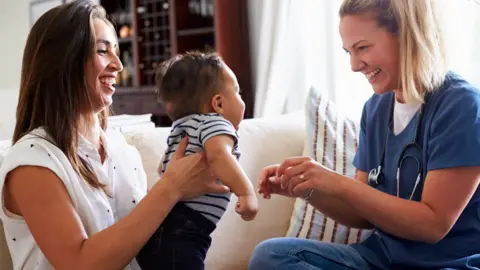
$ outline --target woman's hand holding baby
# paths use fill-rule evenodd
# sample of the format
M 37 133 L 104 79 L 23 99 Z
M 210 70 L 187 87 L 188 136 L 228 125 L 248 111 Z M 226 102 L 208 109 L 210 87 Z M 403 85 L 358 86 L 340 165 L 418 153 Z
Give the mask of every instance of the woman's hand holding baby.
M 180 141 L 177 149 L 171 158 L 168 166 L 162 177 L 161 181 L 168 181 L 168 185 L 164 185 L 171 188 L 171 192 L 176 194 L 179 198 L 189 198 L 208 193 L 224 193 L 229 191 L 228 187 L 217 183 L 210 170 L 204 153 L 198 153 L 187 156 L 184 155 L 188 142 L 187 136 Z

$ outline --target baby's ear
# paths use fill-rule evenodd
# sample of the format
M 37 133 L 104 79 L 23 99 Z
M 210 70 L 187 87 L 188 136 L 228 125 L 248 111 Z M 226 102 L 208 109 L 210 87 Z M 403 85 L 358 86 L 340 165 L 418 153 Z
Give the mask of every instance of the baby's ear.
M 222 103 L 223 99 L 221 95 L 219 94 L 217 94 L 213 96 L 211 100 L 211 105 L 213 109 L 216 113 L 223 114 L 223 107 Z

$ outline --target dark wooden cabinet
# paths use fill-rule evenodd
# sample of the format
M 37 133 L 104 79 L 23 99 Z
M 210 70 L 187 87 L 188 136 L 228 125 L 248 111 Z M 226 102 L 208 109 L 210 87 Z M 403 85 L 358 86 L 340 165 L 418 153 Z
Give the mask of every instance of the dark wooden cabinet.
M 163 61 L 177 54 L 191 50 L 208 51 L 217 51 L 235 73 L 242 90 L 242 96 L 246 104 L 245 119 L 253 116 L 253 89 L 251 79 L 248 21 L 247 0 L 101 0 L 100 4 L 104 7 L 113 20 L 119 37 L 120 57 L 124 65 L 124 69 L 117 79 L 117 88 L 112 109 L 114 114 L 140 114 L 151 113 L 157 126 L 167 126 L 171 123 L 156 99 L 154 80 L 155 67 Z

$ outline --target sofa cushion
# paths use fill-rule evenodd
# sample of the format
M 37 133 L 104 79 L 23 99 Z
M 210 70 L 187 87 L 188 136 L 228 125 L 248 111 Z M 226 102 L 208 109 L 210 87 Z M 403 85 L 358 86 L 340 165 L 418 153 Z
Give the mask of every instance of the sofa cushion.
M 167 137 L 168 137 L 171 128 L 156 128 L 137 132 L 130 132 L 124 134 L 127 142 L 135 147 L 138 151 L 141 157 L 144 169 L 146 173 L 147 177 L 147 183 L 148 191 L 153 186 L 158 179 L 157 169 L 166 148 Z
M 359 123 L 349 119 L 336 110 L 335 105 L 326 98 L 321 95 L 315 88 L 311 88 L 308 94 L 306 106 L 306 139 L 304 151 L 304 155 L 308 156 L 330 169 L 342 174 L 353 178 L 355 174 L 355 168 L 352 164 L 358 142 Z M 310 239 L 318 239 L 322 241 L 342 244 L 355 243 L 367 237 L 371 232 L 367 230 L 359 230 L 346 227 L 325 216 L 320 212 L 316 210 L 302 199 L 297 198 L 287 234 L 290 237 L 300 237 Z

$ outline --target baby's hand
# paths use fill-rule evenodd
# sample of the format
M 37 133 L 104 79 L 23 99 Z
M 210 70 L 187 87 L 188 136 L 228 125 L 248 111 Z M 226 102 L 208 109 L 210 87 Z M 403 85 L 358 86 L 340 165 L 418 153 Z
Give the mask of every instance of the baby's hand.
M 243 220 L 248 221 L 250 221 L 254 219 L 258 211 L 258 201 L 256 196 L 254 195 L 243 195 L 245 196 L 240 196 L 238 197 L 238 201 L 236 205 L 236 212 L 241 216 Z

